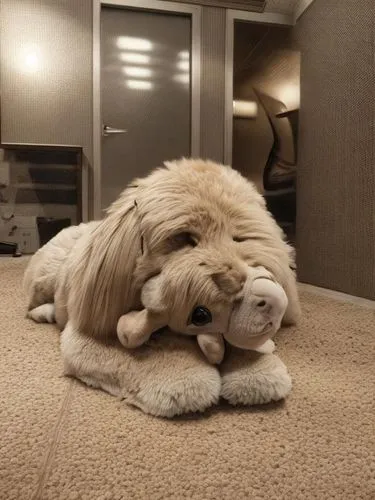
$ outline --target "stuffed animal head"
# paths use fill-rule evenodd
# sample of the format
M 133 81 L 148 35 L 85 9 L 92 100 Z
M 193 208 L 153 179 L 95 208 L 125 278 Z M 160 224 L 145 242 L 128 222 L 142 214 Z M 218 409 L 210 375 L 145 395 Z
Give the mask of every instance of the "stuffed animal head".
M 176 332 L 189 335 L 200 335 L 206 333 L 221 333 L 228 342 L 238 347 L 246 349 L 255 349 L 264 343 L 276 333 L 279 328 L 288 304 L 286 295 L 282 287 L 274 281 L 270 273 L 262 267 L 233 270 L 227 270 L 224 276 L 229 283 L 217 283 L 217 276 L 209 275 L 205 266 L 200 266 L 198 277 L 194 271 L 195 267 L 191 269 L 180 267 L 176 276 L 176 266 L 167 267 L 157 276 L 150 279 L 143 288 L 142 300 L 145 310 L 129 313 L 120 318 L 117 329 L 119 340 L 127 347 L 135 347 L 146 341 L 154 331 L 166 326 Z
M 75 327 L 91 336 L 109 338 L 115 334 L 119 317 L 142 306 L 141 295 L 147 296 L 148 281 L 159 275 L 168 282 L 177 282 L 171 286 L 162 285 L 163 294 L 160 298 L 167 302 L 167 309 L 174 312 L 170 320 L 178 331 L 193 330 L 195 325 L 186 326 L 186 314 L 192 313 L 195 305 L 207 305 L 215 323 L 218 312 L 230 308 L 243 292 L 248 267 L 262 267 L 269 270 L 288 296 L 289 304 L 284 319 L 293 320 L 298 316 L 299 306 L 294 272 L 291 268 L 294 264 L 293 250 L 285 241 L 281 230 L 267 210 L 264 199 L 251 183 L 230 167 L 200 160 L 183 160 L 167 163 L 143 179 L 136 179 L 109 208 L 105 217 L 80 245 L 72 266 L 70 286 L 69 316 Z M 168 290 L 176 290 L 174 297 L 168 297 Z M 145 325 L 150 320 L 144 316 Z M 190 290 L 183 284 L 189 284 Z

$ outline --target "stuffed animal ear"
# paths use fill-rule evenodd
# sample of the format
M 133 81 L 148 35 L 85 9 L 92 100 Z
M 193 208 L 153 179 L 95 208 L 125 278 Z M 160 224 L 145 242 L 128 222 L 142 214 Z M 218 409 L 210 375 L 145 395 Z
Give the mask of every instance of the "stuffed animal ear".
M 165 299 L 164 289 L 165 285 L 165 281 L 161 273 L 151 278 L 145 283 L 142 289 L 141 298 L 142 303 L 145 308 L 149 311 L 156 314 L 161 314 L 165 313 L 167 309 L 167 305 Z

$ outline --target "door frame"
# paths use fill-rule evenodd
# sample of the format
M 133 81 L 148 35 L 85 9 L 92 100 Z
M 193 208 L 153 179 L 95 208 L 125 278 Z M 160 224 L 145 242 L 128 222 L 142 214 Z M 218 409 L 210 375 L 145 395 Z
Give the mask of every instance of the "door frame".
M 273 13 L 260 13 L 250 12 L 228 9 L 226 13 L 226 29 L 225 52 L 225 119 L 224 142 L 224 163 L 228 165 L 232 165 L 233 138 L 233 83 L 234 67 L 233 63 L 234 55 L 234 29 L 235 21 L 244 21 L 269 25 L 290 26 L 294 26 L 297 20 L 294 15 L 289 15 Z
M 157 0 L 93 0 L 93 174 L 92 179 L 93 195 L 92 214 L 95 219 L 102 219 L 101 196 L 101 183 L 102 179 L 101 162 L 102 123 L 101 114 L 101 52 L 100 48 L 101 28 L 101 8 L 106 6 L 126 9 L 177 14 L 182 13 L 190 15 L 191 19 L 191 124 L 191 156 L 196 157 L 200 156 L 200 88 L 201 54 L 201 7 L 196 5 L 187 5 L 169 1 Z

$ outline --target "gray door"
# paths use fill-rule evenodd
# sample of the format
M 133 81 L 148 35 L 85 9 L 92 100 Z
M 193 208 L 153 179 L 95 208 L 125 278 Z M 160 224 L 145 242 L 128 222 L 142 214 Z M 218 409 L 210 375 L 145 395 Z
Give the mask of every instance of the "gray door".
M 133 178 L 146 175 L 152 168 L 162 165 L 163 161 L 191 155 L 191 81 L 190 74 L 191 46 L 191 16 L 160 13 L 106 7 L 101 10 L 101 80 L 102 120 L 104 129 L 102 140 L 102 208 L 106 208 Z

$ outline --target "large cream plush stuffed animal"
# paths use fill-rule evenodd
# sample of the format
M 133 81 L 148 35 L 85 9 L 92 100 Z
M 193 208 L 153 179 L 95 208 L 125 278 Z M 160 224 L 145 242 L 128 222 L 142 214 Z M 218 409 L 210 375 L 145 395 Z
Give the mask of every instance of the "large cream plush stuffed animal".
M 65 229 L 34 255 L 25 274 L 25 288 L 28 295 L 28 316 L 37 321 L 55 321 L 62 330 L 61 345 L 66 374 L 75 376 L 90 385 L 101 388 L 152 414 L 167 417 L 192 411 L 202 411 L 223 397 L 233 404 L 256 404 L 281 399 L 290 392 L 291 382 L 284 364 L 273 354 L 260 354 L 229 346 L 224 361 L 218 368 L 209 364 L 201 354 L 194 339 L 166 331 L 138 349 L 128 351 L 117 341 L 117 321 L 126 313 L 142 309 L 141 294 L 144 285 L 168 267 L 174 267 L 176 276 L 179 269 L 189 270 L 179 284 L 177 300 L 184 305 L 184 298 L 199 293 L 200 301 L 211 300 L 214 289 L 218 303 L 235 303 L 247 280 L 248 269 L 263 266 L 282 287 L 288 299 L 288 305 L 283 318 L 284 323 L 294 323 L 300 312 L 295 280 L 293 251 L 284 240 L 282 232 L 266 209 L 264 200 L 251 184 L 231 168 L 199 160 L 182 160 L 169 163 L 129 186 L 109 209 L 104 220 Z M 202 288 L 198 276 L 201 268 L 205 269 L 208 286 Z

